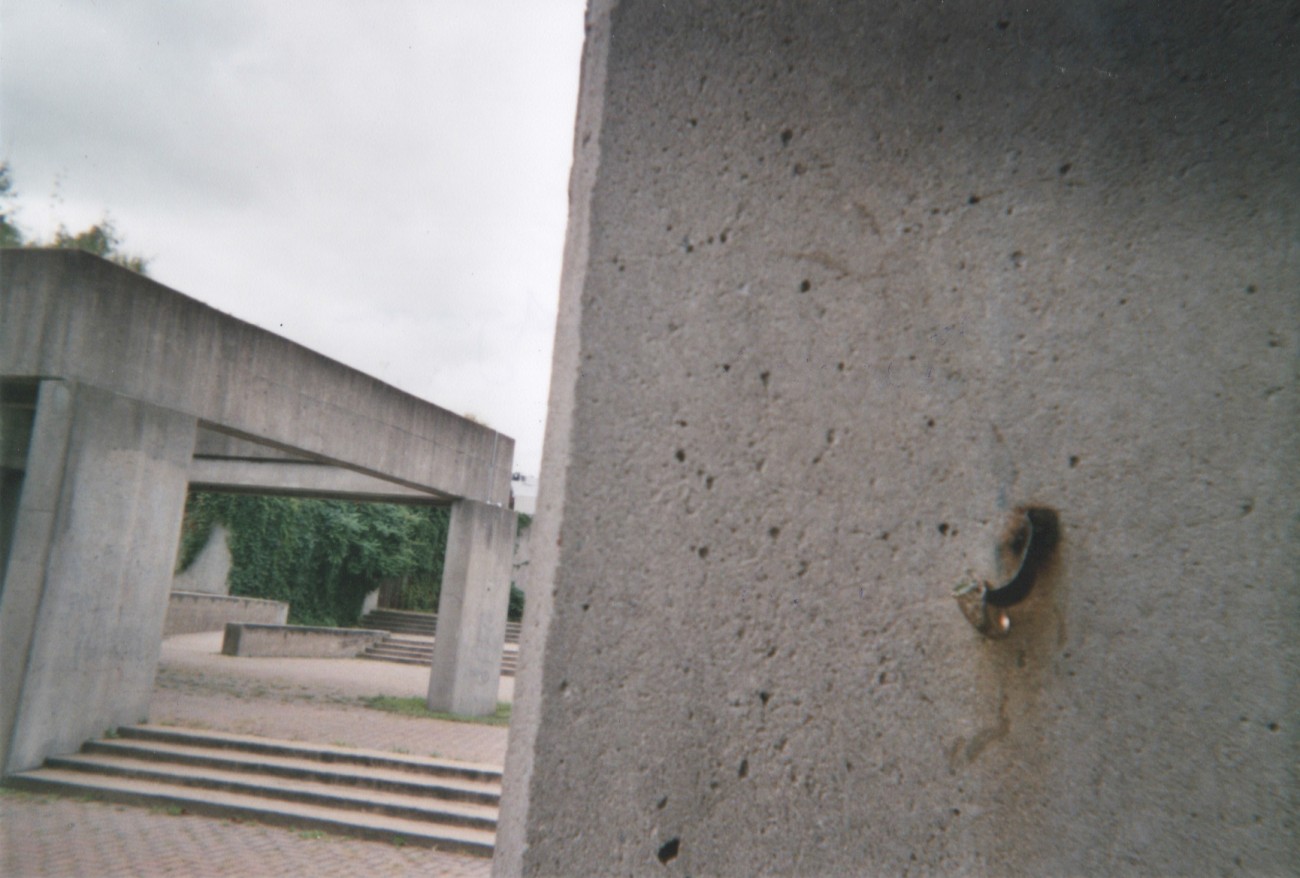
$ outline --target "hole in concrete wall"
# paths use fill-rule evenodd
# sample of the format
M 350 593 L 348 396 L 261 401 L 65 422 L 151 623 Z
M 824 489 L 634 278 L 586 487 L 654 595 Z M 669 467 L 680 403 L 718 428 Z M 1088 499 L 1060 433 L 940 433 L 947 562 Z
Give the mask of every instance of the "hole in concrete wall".
M 762 383 L 765 388 L 768 387 L 771 373 L 768 371 L 762 371 L 759 376 Z
M 680 462 L 684 462 L 686 458 L 686 454 L 684 449 L 678 449 L 675 453 L 675 458 Z
M 709 546 L 703 546 L 698 549 L 698 554 L 701 559 L 707 559 L 709 552 Z
M 1058 173 L 1063 176 L 1069 173 L 1073 165 L 1069 162 L 1067 162 L 1058 167 Z
M 975 205 L 979 203 L 981 199 L 978 195 L 973 194 L 968 197 L 968 204 Z
M 747 759 L 742 759 L 737 771 L 738 778 L 744 779 L 748 773 L 748 763 Z
M 1068 464 L 1071 469 L 1077 467 L 1080 461 L 1080 457 L 1077 455 L 1070 455 L 1068 459 Z
M 937 527 L 938 532 L 942 535 L 947 535 L 949 530 L 949 525 L 945 522 L 940 522 Z
M 669 798 L 665 796 L 660 798 L 656 805 L 657 810 L 662 810 L 665 808 Z
M 793 130 L 788 128 L 783 130 L 780 135 L 783 146 L 788 146 L 793 137 Z
M 674 837 L 660 847 L 657 855 L 660 862 L 666 864 L 677 857 L 680 849 L 680 842 L 679 838 Z
M 774 539 L 778 538 L 781 532 L 779 526 L 773 526 L 769 528 L 768 534 L 770 538 Z
M 1000 588 L 988 591 L 983 598 L 987 604 L 997 607 L 1007 607 L 1019 602 L 1027 596 L 1040 572 L 1046 568 L 1052 557 L 1060 537 L 1059 517 L 1055 510 L 1045 507 L 1027 507 L 1022 510 L 1029 523 L 1030 528 L 1018 528 L 1006 536 L 1005 541 L 1012 555 L 1025 551 L 1024 559 L 1019 570 L 1011 581 Z M 1022 540 L 1030 541 L 1026 549 Z
M 811 283 L 808 279 L 804 279 L 800 284 L 799 288 L 800 292 L 806 292 L 810 291 L 811 287 Z
M 766 706 L 769 701 L 771 697 L 771 693 L 766 691 L 760 691 L 759 695 L 762 705 Z

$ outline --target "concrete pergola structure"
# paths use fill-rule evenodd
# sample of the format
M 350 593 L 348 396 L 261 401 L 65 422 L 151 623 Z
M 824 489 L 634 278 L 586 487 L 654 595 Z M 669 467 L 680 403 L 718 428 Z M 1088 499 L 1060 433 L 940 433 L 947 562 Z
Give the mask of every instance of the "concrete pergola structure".
M 0 739 L 5 774 L 34 767 L 50 754 L 72 751 L 103 730 L 147 717 L 187 487 L 444 505 L 453 507 L 429 692 L 431 707 L 480 715 L 494 711 L 505 626 L 515 518 L 508 504 L 514 440 L 96 257 L 70 251 L 7 251 L 0 256 L 0 384 L 3 388 L 4 497 L 0 509 L 0 559 L 6 559 L 0 602 Z

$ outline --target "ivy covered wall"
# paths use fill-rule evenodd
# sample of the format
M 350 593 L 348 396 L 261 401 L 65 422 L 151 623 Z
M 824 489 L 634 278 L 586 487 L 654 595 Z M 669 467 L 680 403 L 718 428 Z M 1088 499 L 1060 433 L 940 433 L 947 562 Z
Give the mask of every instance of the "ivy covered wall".
M 188 498 L 180 548 L 179 569 L 186 569 L 202 550 L 216 522 L 227 526 L 232 562 L 229 578 L 230 595 L 288 601 L 290 624 L 348 626 L 357 623 L 366 594 L 387 582 L 408 609 L 436 610 L 450 514 L 450 509 L 390 504 L 199 492 L 192 492 Z

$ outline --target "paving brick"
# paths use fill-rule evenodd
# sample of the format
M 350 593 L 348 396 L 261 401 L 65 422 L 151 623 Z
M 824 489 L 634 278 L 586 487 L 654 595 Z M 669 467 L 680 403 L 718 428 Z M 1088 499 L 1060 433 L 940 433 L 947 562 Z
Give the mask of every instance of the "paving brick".
M 0 790 L 0 874 L 7 878 L 48 878 L 92 876 L 258 877 L 275 875 L 347 878 L 389 876 L 489 876 L 489 859 L 234 821 L 91 801 L 45 797 Z M 422 693 L 428 673 L 405 665 L 375 672 L 380 663 L 355 660 L 242 660 L 219 656 L 219 638 L 190 636 L 165 642 L 151 712 L 151 722 L 331 744 L 389 750 L 500 765 L 505 760 L 506 728 L 405 717 L 365 708 L 359 698 L 379 694 L 406 696 Z
M 85 876 L 226 876 L 309 875 L 313 878 L 354 878 L 358 875 L 489 876 L 490 860 L 421 849 L 190 815 L 175 816 L 161 812 L 89 801 L 50 798 L 7 792 L 0 796 L 0 873 L 9 878 L 81 878 Z

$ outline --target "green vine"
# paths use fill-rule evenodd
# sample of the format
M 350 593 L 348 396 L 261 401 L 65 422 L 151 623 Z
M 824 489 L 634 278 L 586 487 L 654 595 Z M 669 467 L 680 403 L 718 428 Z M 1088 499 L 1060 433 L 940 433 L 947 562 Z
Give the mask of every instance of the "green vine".
M 450 516 L 449 508 L 203 492 L 189 494 L 182 528 L 178 569 L 185 570 L 196 560 L 218 523 L 230 532 L 231 567 L 228 580 L 231 595 L 289 602 L 289 622 L 295 624 L 348 627 L 357 623 L 366 594 L 384 585 L 392 606 L 414 610 L 437 611 Z M 512 586 L 508 618 L 519 620 L 523 610 L 523 593 Z M 525 528 L 531 519 L 521 514 L 520 526 Z
M 386 582 L 397 581 L 417 608 L 436 608 L 450 515 L 448 509 L 391 504 L 194 492 L 188 498 L 180 549 L 180 570 L 190 566 L 206 544 L 214 526 L 219 523 L 230 531 L 231 570 L 229 575 L 230 595 L 285 601 L 290 604 L 289 621 L 294 624 L 345 626 L 357 623 L 366 594 Z

